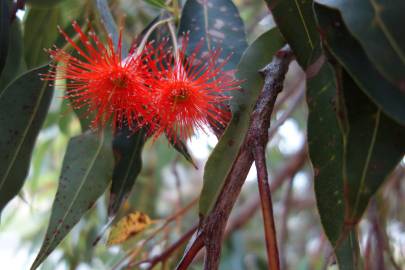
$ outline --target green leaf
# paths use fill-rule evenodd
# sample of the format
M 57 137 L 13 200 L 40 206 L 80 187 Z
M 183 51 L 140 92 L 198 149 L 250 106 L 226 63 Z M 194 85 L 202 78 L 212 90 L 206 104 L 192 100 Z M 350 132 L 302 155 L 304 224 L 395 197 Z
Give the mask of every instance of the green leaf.
M 164 0 L 146 0 L 144 1 L 152 6 L 159 8 L 164 8 L 166 9 L 168 7 L 165 2 Z
M 344 24 L 338 11 L 319 4 L 315 4 L 315 9 L 317 13 L 319 25 L 324 35 L 326 46 L 334 56 L 350 75 L 361 89 L 388 115 L 405 126 L 405 92 L 400 90 L 384 78 L 369 59 L 358 42 L 353 38 Z
M 118 29 L 108 5 L 108 2 L 105 0 L 94 0 L 96 1 L 96 5 L 103 23 L 107 31 L 112 37 L 112 38 L 115 48 L 117 48 L 119 38 L 119 34 Z M 128 54 L 128 50 L 127 46 L 125 42 L 122 42 L 122 53 L 124 57 Z
M 251 113 L 254 107 L 263 85 L 263 79 L 258 71 L 271 61 L 273 56 L 285 43 L 278 29 L 272 29 L 262 35 L 250 45 L 244 53 L 238 66 L 237 76 L 245 82 L 242 85 L 243 90 L 236 93 L 233 99 L 233 117 L 229 125 L 207 161 L 204 172 L 204 182 L 199 204 L 199 211 L 202 215 L 206 215 L 212 208 L 220 192 L 229 171 L 237 155 L 248 128 Z
M 335 251 L 338 264 L 340 270 L 350 270 L 365 269 L 361 265 L 359 243 L 358 238 L 354 229 L 348 233 L 346 238 L 339 246 Z
M 113 156 L 110 143 L 112 138 L 107 129 L 102 133 L 98 134 L 86 132 L 71 139 L 68 144 L 64 159 L 58 188 L 52 208 L 50 220 L 44 241 L 31 269 L 36 269 L 57 246 L 69 232 L 79 221 L 82 216 L 93 206 L 96 201 L 106 190 L 110 182 L 113 163 Z
M 209 1 L 187 0 L 184 6 L 181 17 L 179 32 L 180 36 L 189 31 L 189 41 L 187 49 L 187 53 L 191 54 L 203 39 L 203 45 L 198 55 L 203 55 L 209 51 L 218 48 L 222 49 L 220 60 L 225 58 L 233 54 L 231 58 L 225 67 L 226 70 L 235 69 L 239 61 L 242 54 L 247 46 L 244 24 L 240 17 L 237 9 L 231 0 L 213 0 Z
M 112 145 L 115 159 L 115 164 L 113 172 L 109 203 L 109 216 L 115 216 L 124 200 L 127 198 L 142 168 L 142 158 L 141 156 L 143 147 L 146 140 L 145 133 L 142 129 L 134 133 L 126 128 L 123 128 L 115 134 Z
M 189 151 L 185 142 L 178 137 L 176 138 L 172 138 L 168 136 L 166 136 L 166 137 L 175 150 L 179 153 L 189 162 L 197 169 L 197 167 Z
M 329 0 L 318 0 L 317 2 L 339 10 L 348 29 L 359 42 L 364 49 L 369 59 L 374 63 L 376 67 L 383 75 L 388 80 L 395 86 L 400 89 L 405 90 L 405 33 L 401 24 L 405 7 L 405 1 L 401 0 L 393 0 L 389 1 L 375 0 L 360 1 L 344 0 L 335 1 Z
M 41 8 L 48 9 L 66 0 L 26 0 L 26 3 L 32 6 L 33 7 L 37 8 Z
M 3 70 L 0 77 L 0 94 L 4 90 L 6 86 L 25 70 L 23 55 L 23 46 L 21 26 L 21 22 L 17 19 L 15 19 L 10 28 L 9 47 L 14 49 L 8 51 L 9 52 L 7 56 L 5 68 Z
M 40 68 L 29 71 L 10 84 L 0 95 L 0 212 L 4 207 L 20 190 L 27 175 L 32 151 L 38 134 L 46 116 L 53 93 L 53 89 L 49 87 L 47 82 L 41 80 L 38 74 L 48 72 L 49 67 L 45 66 Z
M 314 168 L 315 182 L 314 182 L 318 208 L 323 226 L 328 237 L 339 253 L 355 252 L 352 250 L 340 250 L 354 245 L 348 237 L 362 216 L 371 198 L 403 156 L 405 152 L 405 129 L 385 115 L 364 93 L 349 72 L 336 65 L 334 74 L 329 64 L 325 64 L 317 76 L 309 80 L 307 97 L 309 110 L 308 127 L 308 140 L 310 157 Z M 325 26 L 329 24 L 338 25 L 342 23 L 338 16 L 338 11 L 315 4 L 321 25 Z M 328 31 L 332 31 L 333 25 L 328 25 Z M 341 34 L 340 39 L 348 39 Z M 347 265 L 357 264 L 356 261 Z
M 337 117 L 335 109 L 338 100 L 337 95 L 335 74 L 330 64 L 325 63 L 315 77 L 309 79 L 307 83 L 308 122 L 307 127 L 307 135 L 309 154 L 312 163 L 314 174 L 314 185 L 318 211 L 320 215 L 322 225 L 326 233 L 333 246 L 337 242 L 343 230 L 344 214 L 344 210 L 343 177 L 342 173 L 343 161 L 343 135 L 341 134 L 340 123 Z
M 47 9 L 30 8 L 24 24 L 24 48 L 25 60 L 28 69 L 41 65 L 49 61 L 49 58 L 44 49 L 51 48 L 56 40 L 58 35 L 57 26 L 61 19 L 61 10 L 58 6 L 53 8 Z
M 293 51 L 299 64 L 305 69 L 314 62 L 316 61 L 320 54 L 320 41 L 319 34 L 316 28 L 316 23 L 313 11 L 313 0 L 285 0 L 281 1 L 277 0 L 265 0 L 276 22 L 278 27 Z
M 0 4 L 0 76 L 6 63 L 7 56 L 8 52 L 9 36 L 10 21 L 9 10 L 9 6 L 8 1 L 2 0 Z
M 350 224 L 357 224 L 368 205 L 370 199 L 384 182 L 385 179 L 400 161 L 405 153 L 405 127 L 401 126 L 382 113 L 380 109 L 373 103 L 369 99 L 357 86 L 348 74 L 343 74 L 342 82 L 343 93 L 346 106 L 349 129 L 346 141 L 346 162 L 345 188 L 347 204 L 345 223 Z

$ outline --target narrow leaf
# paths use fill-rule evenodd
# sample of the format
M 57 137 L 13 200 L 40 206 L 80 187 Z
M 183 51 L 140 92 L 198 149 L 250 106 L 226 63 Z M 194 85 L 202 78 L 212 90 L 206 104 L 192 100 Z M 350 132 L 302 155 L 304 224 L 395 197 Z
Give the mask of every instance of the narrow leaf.
M 40 250 L 30 269 L 36 269 L 58 245 L 70 231 L 79 221 L 82 216 L 93 206 L 96 201 L 106 190 L 110 182 L 113 163 L 113 157 L 110 143 L 111 137 L 106 129 L 104 133 L 98 134 L 87 132 L 72 138 L 69 142 L 64 159 L 58 188 L 52 208 L 51 216 L 45 238 Z
M 47 82 L 40 80 L 39 73 L 44 73 L 48 71 L 49 67 L 45 66 L 40 68 L 29 71 L 10 84 L 0 95 L 0 212 L 9 201 L 16 195 L 17 195 L 23 184 L 28 172 L 32 152 L 38 134 L 46 116 L 52 96 L 53 90 L 49 87 Z
M 319 34 L 316 28 L 316 23 L 313 11 L 313 0 L 285 0 L 281 1 L 277 0 L 265 0 L 276 22 L 278 27 L 293 51 L 299 64 L 305 69 L 314 62 L 315 62 L 320 54 L 320 41 Z
M 404 90 L 405 78 L 405 34 L 401 22 L 405 8 L 405 1 L 401 0 L 383 1 L 363 1 L 341 0 L 337 1 L 333 0 L 318 0 L 317 2 L 339 10 L 348 29 L 360 43 L 369 58 L 384 77 L 398 88 Z
M 146 140 L 145 133 L 142 129 L 134 134 L 126 128 L 125 128 L 118 131 L 113 140 L 113 149 L 115 160 L 115 164 L 113 172 L 109 204 L 109 216 L 115 216 L 124 200 L 127 198 L 142 168 L 142 160 L 141 156 L 143 147 Z
M 53 6 L 57 5 L 66 0 L 26 0 L 26 3 L 31 5 L 32 7 L 39 8 L 48 8 L 48 9 Z
M 229 56 L 233 56 L 224 68 L 227 70 L 236 68 L 242 54 L 247 46 L 244 24 L 240 17 L 238 10 L 231 0 L 213 0 L 207 1 L 187 0 L 183 9 L 180 23 L 179 34 L 182 35 L 189 31 L 189 43 L 187 49 L 187 53 L 192 53 L 197 46 L 203 41 L 203 45 L 199 53 L 201 56 L 211 50 L 216 49 L 222 49 L 222 53 L 219 60 L 224 59 Z
M 24 47 L 25 61 L 29 69 L 43 64 L 49 61 L 49 58 L 44 49 L 52 47 L 58 36 L 57 27 L 61 20 L 61 10 L 58 6 L 53 8 L 46 9 L 36 8 L 30 8 L 24 24 Z
M 309 153 L 313 168 L 314 178 L 314 185 L 318 210 L 324 230 L 332 245 L 336 244 L 343 230 L 344 218 L 344 212 L 343 177 L 342 173 L 343 161 L 343 136 L 340 127 L 340 122 L 336 113 L 337 103 L 338 102 L 336 81 L 334 71 L 330 64 L 325 63 L 315 77 L 309 79 L 307 83 L 307 99 L 309 112 L 308 117 L 307 134 Z
M 9 12 L 9 6 L 8 1 L 4 0 L 2 0 L 0 4 L 0 76 L 2 73 L 3 69 L 5 65 L 8 52 L 9 38 L 10 19 Z
M 109 8 L 107 0 L 95 0 L 96 4 L 98 10 L 103 23 L 107 31 L 112 37 L 112 39 L 114 43 L 115 48 L 117 48 L 119 37 L 119 33 L 118 28 L 115 22 L 111 12 Z M 128 50 L 127 46 L 125 42 L 123 42 L 122 45 L 122 53 L 124 57 L 128 54 Z
M 4 90 L 7 85 L 22 73 L 25 71 L 25 68 L 23 56 L 23 42 L 22 38 L 21 22 L 16 18 L 12 24 L 11 24 L 10 28 L 9 47 L 14 49 L 10 50 L 7 56 L 6 64 L 0 76 L 0 94 Z
M 262 35 L 250 45 L 244 53 L 238 66 L 237 77 L 245 81 L 242 85 L 243 90 L 236 93 L 232 101 L 233 117 L 229 125 L 207 161 L 204 172 L 204 182 L 199 204 L 199 210 L 200 214 L 205 215 L 211 210 L 220 192 L 229 171 L 236 157 L 248 129 L 250 115 L 254 107 L 263 85 L 263 79 L 258 71 L 271 61 L 273 56 L 285 43 L 278 29 L 272 29 Z
M 375 67 L 368 58 L 358 41 L 351 35 L 343 22 L 339 11 L 327 7 L 319 4 L 315 4 L 315 9 L 317 13 L 319 25 L 325 36 L 325 42 L 327 47 L 354 80 L 359 87 L 388 115 L 403 125 L 405 125 L 405 92 L 396 87 L 384 78 Z

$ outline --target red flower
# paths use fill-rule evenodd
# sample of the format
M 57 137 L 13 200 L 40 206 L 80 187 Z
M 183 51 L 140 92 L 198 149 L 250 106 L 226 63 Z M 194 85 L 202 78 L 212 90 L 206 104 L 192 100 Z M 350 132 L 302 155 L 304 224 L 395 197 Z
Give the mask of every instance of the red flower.
M 181 49 L 176 52 L 167 54 L 165 61 L 157 63 L 159 65 L 152 67 L 152 71 L 155 75 L 152 84 L 152 94 L 154 97 L 154 106 L 157 113 L 156 129 L 154 131 L 156 137 L 165 132 L 172 140 L 178 135 L 181 139 L 186 139 L 192 135 L 195 129 L 206 130 L 207 126 L 225 126 L 228 122 L 231 114 L 226 109 L 225 104 L 231 97 L 225 93 L 232 90 L 238 89 L 241 81 L 234 79 L 233 72 L 224 72 L 223 67 L 227 63 L 228 59 L 223 60 L 220 64 L 219 58 L 222 50 L 215 50 L 208 53 L 204 59 L 197 59 L 196 57 L 201 49 L 202 42 L 196 47 L 193 53 L 187 58 L 186 51 L 188 40 L 187 35 L 183 40 Z
M 58 73 L 51 71 L 44 78 L 53 81 L 61 79 L 67 79 L 66 98 L 70 100 L 73 107 L 78 109 L 86 106 L 87 112 L 83 117 L 92 116 L 92 128 L 104 127 L 111 119 L 113 127 L 120 126 L 124 123 L 131 129 L 137 129 L 146 122 L 153 123 L 148 117 L 152 117 L 147 112 L 144 105 L 150 103 L 148 92 L 148 80 L 151 76 L 147 66 L 144 60 L 145 54 L 138 55 L 134 54 L 123 60 L 121 56 L 122 40 L 120 36 L 116 51 L 110 36 L 106 47 L 92 31 L 86 36 L 78 24 L 73 22 L 73 26 L 81 42 L 81 46 L 71 39 L 63 30 L 59 29 L 60 32 L 81 57 L 73 56 L 62 50 L 57 48 L 48 51 L 52 58 L 59 62 Z

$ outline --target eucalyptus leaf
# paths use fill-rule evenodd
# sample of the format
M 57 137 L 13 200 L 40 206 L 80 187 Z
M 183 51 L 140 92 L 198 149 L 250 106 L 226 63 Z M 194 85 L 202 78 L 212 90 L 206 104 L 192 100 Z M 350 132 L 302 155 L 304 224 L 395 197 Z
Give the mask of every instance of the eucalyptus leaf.
M 356 39 L 352 36 L 343 22 L 340 14 L 338 10 L 330 8 L 326 6 L 315 3 L 315 10 L 317 14 L 319 25 L 325 39 L 325 45 L 328 49 L 354 80 L 358 86 L 362 90 L 388 115 L 403 125 L 405 125 L 405 91 L 401 90 L 386 80 L 368 58 L 363 49 Z
M 62 2 L 66 0 L 26 0 L 26 3 L 32 6 L 32 7 L 39 8 L 47 9 L 51 8 L 56 5 L 60 4 Z
M 313 10 L 313 0 L 285 0 L 281 1 L 277 0 L 265 0 L 272 13 L 273 17 L 276 22 L 278 27 L 293 51 L 299 64 L 305 69 L 315 62 L 320 55 L 320 38 L 316 26 L 315 16 Z
M 48 82 L 40 80 L 39 73 L 48 73 L 49 65 L 29 71 L 11 83 L 5 90 L 0 93 L 0 213 L 4 207 L 13 197 L 17 195 L 21 188 L 27 175 L 32 153 L 36 139 L 47 114 L 50 103 L 53 93 L 53 89 L 49 87 Z
M 232 56 L 224 68 L 226 70 L 235 69 L 243 52 L 247 48 L 247 44 L 244 25 L 237 8 L 231 0 L 211 0 L 207 1 L 187 0 L 185 4 L 182 12 L 179 30 L 179 34 L 183 35 L 189 32 L 189 40 L 187 49 L 187 53 L 190 54 L 194 52 L 195 48 L 202 45 L 198 55 L 202 56 L 215 49 L 222 49 L 219 61 L 226 59 L 228 56 Z
M 111 135 L 107 129 L 98 134 L 88 131 L 71 139 L 68 144 L 63 163 L 58 189 L 53 203 L 50 220 L 46 234 L 40 250 L 36 258 L 30 269 L 36 269 L 58 245 L 78 222 L 85 213 L 93 206 L 96 201 L 105 191 L 108 187 L 111 177 L 113 165 L 113 156 L 111 148 Z
M 405 32 L 400 22 L 403 16 L 403 12 L 405 9 L 405 1 L 401 0 L 393 0 L 389 1 L 379 0 L 369 1 L 337 0 L 317 0 L 317 2 L 339 10 L 348 29 L 359 42 L 363 48 L 368 57 L 387 80 L 399 89 L 405 90 Z
M 41 65 L 49 61 L 49 58 L 44 49 L 51 48 L 57 39 L 58 35 L 57 26 L 61 21 L 61 11 L 60 7 L 55 7 L 47 9 L 30 8 L 24 24 L 24 50 L 25 60 L 28 69 Z
M 121 205 L 128 196 L 142 168 L 142 152 L 146 139 L 145 133 L 142 129 L 135 133 L 127 128 L 122 128 L 116 132 L 112 143 L 115 160 L 115 164 L 113 172 L 109 203 L 109 216 L 115 216 Z
M 96 2 L 96 6 L 98 10 L 103 23 L 108 33 L 111 35 L 115 48 L 117 48 L 119 39 L 119 31 L 111 12 L 109 8 L 107 0 L 93 0 Z M 124 58 L 128 53 L 128 48 L 125 42 L 122 42 L 122 52 Z
M 19 19 L 15 19 L 13 23 L 11 24 L 10 28 L 9 47 L 14 49 L 10 50 L 7 56 L 6 64 L 0 76 L 0 94 L 4 90 L 7 85 L 22 73 L 25 71 L 25 67 L 23 53 L 23 43 L 22 36 L 21 23 Z
M 9 5 L 8 1 L 2 0 L 0 4 L 0 76 L 6 63 L 7 56 L 8 52 L 9 38 L 10 18 L 9 13 Z
M 340 121 L 337 116 L 336 111 L 338 99 L 337 94 L 337 86 L 335 74 L 332 67 L 329 63 L 325 63 L 315 77 L 309 79 L 307 83 L 307 92 L 308 114 L 307 135 L 309 154 L 312 163 L 314 175 L 314 184 L 317 206 L 323 228 L 332 245 L 336 244 L 342 233 L 344 224 L 344 214 L 345 210 L 343 188 L 343 177 L 342 173 L 344 148 L 343 141 L 343 135 L 340 126 Z

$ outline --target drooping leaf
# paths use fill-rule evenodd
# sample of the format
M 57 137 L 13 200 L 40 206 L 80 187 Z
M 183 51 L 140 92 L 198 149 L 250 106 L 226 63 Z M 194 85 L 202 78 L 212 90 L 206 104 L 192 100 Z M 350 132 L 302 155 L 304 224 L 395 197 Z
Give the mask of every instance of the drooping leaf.
M 278 29 L 272 29 L 262 35 L 250 45 L 244 53 L 238 66 L 237 73 L 238 78 L 245 80 L 241 87 L 244 89 L 236 93 L 232 101 L 233 118 L 209 158 L 205 166 L 204 175 L 204 182 L 199 204 L 199 210 L 200 214 L 205 215 L 210 211 L 218 196 L 223 184 L 243 141 L 248 128 L 250 116 L 263 85 L 263 79 L 258 71 L 271 61 L 273 56 L 285 43 Z
M 7 1 L 2 0 L 0 4 L 0 75 L 1 75 L 6 62 L 8 52 L 9 38 L 10 19 L 9 12 L 9 6 L 8 1 Z
M 111 148 L 111 136 L 107 129 L 104 132 L 99 134 L 92 133 L 88 131 L 82 134 L 72 138 L 69 142 L 64 159 L 58 189 L 53 203 L 50 220 L 44 241 L 31 269 L 36 269 L 57 246 L 77 223 L 84 214 L 93 206 L 96 201 L 106 190 L 110 182 L 113 164 L 113 156 Z
M 118 28 L 115 22 L 106 0 L 94 0 L 96 1 L 96 5 L 103 23 L 107 31 L 112 37 L 112 39 L 114 43 L 115 48 L 117 48 L 119 37 L 119 33 Z M 127 55 L 129 50 L 126 43 L 122 41 L 122 52 L 123 56 Z
M 32 7 L 39 8 L 48 9 L 66 0 L 26 0 L 26 3 L 32 6 Z
M 384 0 L 366 1 L 341 0 L 337 1 L 331 0 L 316 0 L 321 4 L 338 9 L 341 13 L 344 22 L 348 29 L 360 43 L 369 58 L 373 63 L 381 74 L 399 89 L 405 90 L 405 33 L 400 22 L 403 16 L 403 12 L 405 9 L 405 1 L 401 0 L 383 1 Z
M 269 9 L 270 9 L 279 29 L 294 52 L 297 60 L 301 66 L 305 69 L 310 65 L 316 61 L 320 54 L 320 41 L 319 34 L 316 28 L 316 23 L 313 11 L 313 0 L 285 0 L 281 1 L 277 0 L 265 0 Z
M 40 68 L 32 70 L 24 74 L 9 85 L 4 91 L 0 93 L 0 212 L 4 207 L 20 190 L 27 175 L 32 151 L 38 134 L 46 116 L 53 93 L 47 82 L 41 80 L 38 74 L 48 71 L 49 67 L 45 66 Z
M 61 11 L 60 7 L 54 7 L 48 9 L 30 8 L 24 24 L 24 50 L 25 60 L 28 69 L 41 65 L 49 61 L 49 58 L 44 49 L 51 48 L 54 44 L 58 36 L 57 26 L 61 20 Z
M 143 0 L 147 3 L 154 7 L 161 8 L 166 8 L 164 9 L 168 8 L 168 7 L 165 2 L 164 0 Z
M 315 9 L 317 13 L 318 21 L 324 35 L 326 46 L 350 75 L 361 89 L 388 115 L 405 126 L 405 92 L 396 87 L 384 78 L 369 59 L 360 45 L 351 35 L 343 22 L 339 12 L 337 10 L 315 3 Z
M 0 94 L 4 90 L 6 86 L 25 70 L 23 55 L 23 46 L 21 26 L 21 22 L 16 18 L 12 24 L 11 24 L 10 28 L 9 47 L 13 49 L 9 51 L 6 61 L 6 65 L 2 72 L 0 76 Z
M 132 237 L 138 234 L 148 228 L 152 223 L 152 221 L 149 216 L 144 213 L 136 211 L 125 216 L 118 221 L 117 224 L 113 225 L 109 234 L 107 242 L 108 245 L 115 245 L 120 244 L 128 240 Z
M 112 180 L 109 203 L 109 216 L 115 216 L 124 200 L 127 198 L 142 168 L 142 158 L 141 156 L 143 147 L 146 140 L 145 133 L 142 129 L 134 134 L 126 128 L 123 128 L 115 134 L 112 145 L 115 159 L 115 163 Z
M 332 244 L 336 244 L 343 230 L 344 214 L 345 209 L 344 202 L 342 169 L 343 165 L 343 136 L 340 127 L 340 122 L 336 113 L 337 103 L 338 102 L 336 81 L 334 71 L 330 64 L 325 63 L 315 77 L 309 79 L 307 83 L 308 120 L 307 133 L 309 153 L 313 168 L 314 176 L 314 185 L 318 210 L 324 230 Z
M 360 256 L 359 243 L 355 228 L 348 232 L 346 237 L 335 250 L 336 257 L 338 264 L 340 270 L 350 270 L 365 269 L 361 265 Z
M 400 161 L 405 153 L 405 127 L 398 124 L 385 115 L 357 86 L 346 72 L 342 77 L 342 86 L 346 107 L 349 129 L 346 141 L 346 157 L 345 194 L 347 202 L 346 217 L 345 223 L 350 224 L 357 224 L 368 205 L 370 199 L 376 192 L 383 183 L 385 179 Z
M 187 49 L 187 53 L 192 53 L 197 46 L 204 42 L 199 55 L 203 55 L 209 51 L 218 48 L 222 49 L 220 60 L 224 59 L 232 54 L 232 57 L 224 68 L 226 70 L 235 69 L 243 53 L 247 46 L 244 24 L 239 15 L 238 10 L 231 0 L 211 0 L 207 1 L 187 0 L 184 6 L 181 17 L 179 32 L 180 36 L 189 31 L 189 43 Z
M 369 98 L 359 87 L 358 83 L 344 68 L 337 64 L 334 73 L 329 64 L 325 64 L 316 77 L 309 80 L 307 93 L 309 110 L 308 127 L 308 136 L 309 152 L 314 169 L 315 183 L 314 181 L 318 209 L 325 232 L 336 251 L 341 269 L 354 269 L 352 265 L 358 265 L 358 244 L 354 237 L 355 227 L 363 214 L 371 198 L 403 156 L 405 152 L 405 129 L 385 115 Z M 324 26 L 327 21 L 336 27 L 342 23 L 337 16 L 339 12 L 316 4 L 316 9 L 319 15 L 319 22 Z M 341 34 L 340 39 L 348 39 Z M 329 24 L 328 31 L 334 28 Z M 331 46 L 328 41 L 327 47 Z
M 197 167 L 189 151 L 185 142 L 178 137 L 176 138 L 174 138 L 167 136 L 166 137 L 175 150 L 179 153 L 189 162 L 197 169 Z

